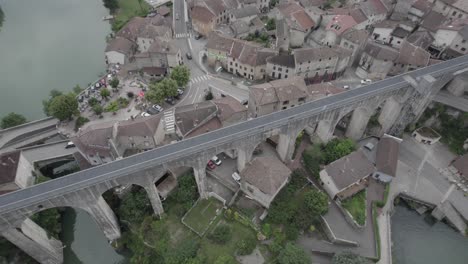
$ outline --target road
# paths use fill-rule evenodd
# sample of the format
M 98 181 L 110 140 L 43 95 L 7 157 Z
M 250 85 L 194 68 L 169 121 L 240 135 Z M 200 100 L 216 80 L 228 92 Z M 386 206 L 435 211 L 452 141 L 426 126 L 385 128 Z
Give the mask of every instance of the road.
M 409 86 L 403 77 L 399 75 L 356 89 L 324 98 L 285 110 L 280 111 L 209 132 L 168 145 L 89 169 L 72 174 L 37 185 L 0 196 L 0 214 L 25 207 L 68 193 L 121 177 L 163 164 L 167 164 L 171 161 L 183 158 L 191 158 L 206 150 L 219 145 L 241 140 L 247 137 L 256 135 L 261 131 L 268 131 L 279 128 L 292 121 L 307 118 L 324 112 L 329 111 L 392 91 Z M 416 78 L 430 73 L 436 78 L 444 73 L 451 72 L 467 67 L 468 63 L 468 56 L 462 56 L 405 74 Z
M 58 120 L 54 118 L 47 118 L 27 123 L 19 126 L 13 127 L 8 129 L 0 130 L 0 149 L 6 148 L 13 145 L 26 145 L 25 141 L 30 140 L 28 141 L 34 140 L 38 138 L 40 139 L 44 138 L 44 135 L 49 135 L 51 131 L 56 131 L 56 125 Z
M 465 112 L 468 112 L 468 99 L 464 98 L 465 97 L 460 97 L 453 95 L 446 91 L 441 91 L 434 97 L 434 101 L 437 102 L 444 104 Z

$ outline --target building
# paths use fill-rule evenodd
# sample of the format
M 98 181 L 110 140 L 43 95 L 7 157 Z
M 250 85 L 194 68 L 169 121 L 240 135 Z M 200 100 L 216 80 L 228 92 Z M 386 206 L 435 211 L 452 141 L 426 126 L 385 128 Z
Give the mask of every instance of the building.
M 268 48 L 263 48 L 260 44 L 240 40 L 228 37 L 215 32 L 214 32 L 209 35 L 207 46 L 208 64 L 216 68 L 221 67 L 229 72 L 251 80 L 260 80 L 265 78 L 266 64 L 267 58 L 276 55 L 277 52 Z
M 228 11 L 229 18 L 229 22 L 232 23 L 238 21 L 243 21 L 249 23 L 252 19 L 256 17 L 259 12 L 259 11 L 256 6 L 247 6 L 237 9 L 233 9 Z
M 341 36 L 344 32 L 352 29 L 358 24 L 352 15 L 342 14 L 344 15 L 337 15 L 332 18 L 329 22 L 325 28 L 325 32 L 326 32 L 325 36 L 321 42 L 321 45 L 332 46 L 339 42 Z
M 432 5 L 433 4 L 428 1 L 424 0 L 417 0 L 411 5 L 407 15 L 407 18 L 412 21 L 418 23 L 422 20 L 424 16 L 432 10 Z
M 375 163 L 376 169 L 375 173 L 373 174 L 373 178 L 377 180 L 382 182 L 387 183 L 391 182 L 396 175 L 398 162 L 399 150 L 399 146 L 402 140 L 398 138 L 388 135 L 384 135 L 380 140 L 377 147 L 376 159 Z
M 106 48 L 105 52 L 106 64 L 118 64 L 123 65 L 131 61 L 133 56 L 136 51 L 137 47 L 134 42 L 122 37 L 117 37 L 110 40 Z
M 455 168 L 459 176 L 463 177 L 466 179 L 468 179 L 468 154 L 466 154 L 464 155 L 459 157 L 450 165 L 453 166 Z
M 434 36 L 434 40 L 432 44 L 429 48 L 429 50 L 433 56 L 433 57 L 438 58 L 449 59 L 458 56 L 462 55 L 467 54 L 468 46 L 467 39 L 468 41 L 468 22 L 467 18 L 462 20 L 456 20 L 439 26 L 433 35 Z
M 282 19 L 287 27 L 287 29 L 289 40 L 289 47 L 302 47 L 306 38 L 316 26 L 317 24 L 312 18 L 306 11 L 305 9 L 295 2 L 288 2 L 286 3 L 282 3 L 277 6 L 279 11 L 277 17 L 278 20 Z
M 116 34 L 117 37 L 120 37 L 125 38 L 131 41 L 136 43 L 138 35 L 142 27 L 144 27 L 149 21 L 148 22 L 145 18 L 139 17 L 134 17 L 124 25 Z
M 389 73 L 391 75 L 396 75 L 410 71 L 415 70 L 419 68 L 428 66 L 430 62 L 430 53 L 420 47 L 414 45 L 406 41 L 404 41 L 401 46 L 399 50 L 399 54 L 392 67 Z
M 345 49 L 348 49 L 352 51 L 349 61 L 349 65 L 354 64 L 355 61 L 358 56 L 364 48 L 368 38 L 368 32 L 365 30 L 357 30 L 351 29 L 342 34 L 341 41 L 339 45 L 341 47 Z
M 362 151 L 363 150 L 358 150 L 350 154 L 327 165 L 320 173 L 320 180 L 323 187 L 332 199 L 336 199 L 343 200 L 352 196 L 367 187 L 368 179 L 375 171 L 374 165 L 370 162 Z
M 135 63 L 138 69 L 151 68 L 157 68 L 162 70 L 169 73 L 169 69 L 177 66 L 182 64 L 183 62 L 181 51 L 175 43 L 175 40 L 171 39 L 164 39 L 158 37 L 153 41 L 149 47 L 146 52 L 140 53 L 135 55 Z
M 223 126 L 228 126 L 232 124 L 247 120 L 247 107 L 243 105 L 237 100 L 230 96 L 225 96 L 211 101 L 216 105 L 218 109 L 217 114 L 217 118 L 219 119 Z
M 413 138 L 417 141 L 421 143 L 427 144 L 431 145 L 439 141 L 441 137 L 437 132 L 432 129 L 428 127 L 423 127 L 416 129 L 412 134 Z
M 420 30 L 422 31 L 417 31 L 412 33 L 406 40 L 410 43 L 416 46 L 418 46 L 426 50 L 427 50 L 434 41 L 435 40 L 433 36 L 427 31 L 425 30 Z
M 230 17 L 229 10 L 233 10 L 239 8 L 239 4 L 237 1 L 221 0 L 195 0 L 191 9 L 191 14 L 193 29 L 201 35 L 208 36 L 210 32 L 214 31 L 215 26 L 221 24 L 230 22 Z
M 0 194 L 10 192 L 33 185 L 34 181 L 34 177 L 32 177 L 32 173 L 34 170 L 34 166 L 26 159 L 22 156 L 21 151 L 14 151 L 12 152 L 4 153 L 0 155 Z
M 250 162 L 244 170 L 240 172 L 241 182 L 241 190 L 247 195 L 268 209 L 273 200 L 279 192 L 286 184 L 292 171 L 276 157 L 256 157 Z
M 356 73 L 360 78 L 367 79 L 365 78 L 374 79 L 384 79 L 393 67 L 394 61 L 398 58 L 399 54 L 398 51 L 388 46 L 379 44 L 372 42 L 368 42 L 365 47 L 360 57 L 358 65 L 356 69 Z
M 374 27 L 371 38 L 376 42 L 381 44 L 385 44 L 389 45 L 394 48 L 399 49 L 404 40 L 410 35 L 410 32 L 415 28 L 412 24 L 408 22 L 386 20 L 381 22 L 374 25 Z
M 434 0 L 433 10 L 442 14 L 445 16 L 449 17 L 451 19 L 455 19 L 468 18 L 468 3 L 464 0 Z
M 249 90 L 249 98 L 248 107 L 249 117 L 255 117 L 269 114 L 273 112 L 290 108 L 311 101 L 339 93 L 344 91 L 344 89 L 336 87 L 328 83 L 308 85 L 307 87 L 303 78 L 296 76 L 285 79 L 276 80 L 266 83 L 251 86 Z
M 158 40 L 159 39 L 168 39 L 166 40 L 172 39 L 172 31 L 170 27 L 162 26 L 155 26 L 151 24 L 145 24 L 145 25 L 141 27 L 137 35 L 137 39 L 136 42 L 138 47 L 138 51 L 141 52 L 147 52 L 149 48 L 153 42 Z

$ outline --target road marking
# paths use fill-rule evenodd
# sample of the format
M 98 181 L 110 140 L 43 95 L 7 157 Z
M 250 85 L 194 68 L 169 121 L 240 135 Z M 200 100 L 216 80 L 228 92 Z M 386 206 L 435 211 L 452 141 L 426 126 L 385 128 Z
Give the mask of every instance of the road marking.
M 176 36 L 176 38 L 188 38 L 192 35 L 189 33 L 177 33 Z
M 212 77 L 208 75 L 201 75 L 203 76 L 198 76 L 193 78 L 192 80 L 188 83 L 193 84 L 204 81 L 208 80 Z

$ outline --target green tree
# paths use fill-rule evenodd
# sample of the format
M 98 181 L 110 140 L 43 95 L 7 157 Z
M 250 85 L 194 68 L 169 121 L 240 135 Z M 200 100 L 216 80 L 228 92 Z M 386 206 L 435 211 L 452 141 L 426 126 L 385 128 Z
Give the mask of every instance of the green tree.
M 142 188 L 134 189 L 123 197 L 122 202 L 118 210 L 119 216 L 124 220 L 130 223 L 141 223 L 147 215 L 151 215 L 152 211 L 152 207 L 144 189 Z
M 26 123 L 27 121 L 25 117 L 23 115 L 12 112 L 3 117 L 1 121 L 1 128 L 4 129 L 20 125 Z
M 95 114 L 99 116 L 100 115 L 101 115 L 103 111 L 103 107 L 101 105 L 97 104 L 92 107 L 92 108 Z
M 303 249 L 299 248 L 298 246 L 291 242 L 288 242 L 284 248 L 281 251 L 279 255 L 277 260 L 278 264 L 308 264 L 312 263 L 310 258 Z
M 43 107 L 43 111 L 47 116 L 51 116 L 51 114 L 49 110 L 49 107 L 52 100 L 53 99 L 58 96 L 62 95 L 63 93 L 60 91 L 54 89 L 50 91 L 48 100 L 43 100 L 42 103 Z
M 61 215 L 58 209 L 56 208 L 51 208 L 53 209 L 48 209 L 35 214 L 31 217 L 31 221 L 32 220 L 37 224 L 46 230 L 48 235 L 58 239 L 61 232 L 61 226 L 60 221 Z
M 54 97 L 50 102 L 48 110 L 50 114 L 61 121 L 72 118 L 72 116 L 78 112 L 78 103 L 76 99 L 75 98 L 75 94 L 73 93 L 67 93 L 69 94 L 64 94 Z
M 100 91 L 100 95 L 105 99 L 106 99 L 110 96 L 110 92 L 109 89 L 105 88 L 102 88 Z
M 328 210 L 328 198 L 326 194 L 318 190 L 311 190 L 307 192 L 306 192 L 304 196 L 304 201 L 305 205 L 309 211 L 310 212 L 308 213 L 313 215 L 318 219 L 319 216 L 325 214 Z
M 109 103 L 105 109 L 106 112 L 114 112 L 114 113 L 118 111 L 120 108 L 119 103 L 116 101 L 111 101 L 113 102 Z
M 324 159 L 324 155 L 322 151 L 321 146 L 320 144 L 314 144 L 314 145 L 310 147 L 302 153 L 303 157 L 304 164 L 307 169 L 315 178 L 319 179 L 320 165 L 323 161 Z
M 237 263 L 233 256 L 227 255 L 220 255 L 214 262 L 214 264 L 235 264 Z
M 257 244 L 256 238 L 252 235 L 240 240 L 236 243 L 237 253 L 237 254 L 242 255 L 247 255 L 251 254 L 256 247 L 256 242 Z
M 149 101 L 153 103 L 159 103 L 163 102 L 166 97 L 172 96 L 176 96 L 177 94 L 177 82 L 171 79 L 166 78 L 161 81 L 155 84 L 150 84 L 149 89 L 149 91 L 145 94 L 145 98 Z
M 80 94 L 83 90 L 78 84 L 74 87 L 73 86 L 73 91 L 76 95 Z
M 344 251 L 345 252 L 338 253 L 334 255 L 332 260 L 332 264 L 369 264 L 373 263 L 369 260 L 363 257 L 350 252 Z
M 4 18 L 4 13 L 1 7 L 0 8 L 0 28 L 3 24 Z
M 269 18 L 266 24 L 266 29 L 270 31 L 271 30 L 275 30 L 276 28 L 276 20 L 273 18 Z
M 222 224 L 223 225 L 218 225 L 213 231 L 213 232 L 208 235 L 207 238 L 214 242 L 218 244 L 224 244 L 231 239 L 232 235 L 232 232 L 229 226 Z
M 103 0 L 104 6 L 109 9 L 111 13 L 114 13 L 119 7 L 118 0 Z
M 332 140 L 324 147 L 325 159 L 325 163 L 328 164 L 349 154 L 355 150 L 356 146 L 353 140 L 349 139 L 336 139 L 336 138 Z
M 88 118 L 80 116 L 78 116 L 75 122 L 75 131 L 76 131 L 86 123 L 90 121 Z
M 178 86 L 181 87 L 185 87 L 189 81 L 190 79 L 190 71 L 187 66 L 183 65 L 179 65 L 181 66 L 177 66 L 172 69 L 170 74 L 170 78 L 176 81 Z
M 92 107 L 93 107 L 99 103 L 99 101 L 95 98 L 93 97 L 88 100 L 88 104 Z
M 109 85 L 110 84 L 112 88 L 117 88 L 119 84 L 119 80 L 118 79 L 114 77 L 111 81 L 110 79 Z

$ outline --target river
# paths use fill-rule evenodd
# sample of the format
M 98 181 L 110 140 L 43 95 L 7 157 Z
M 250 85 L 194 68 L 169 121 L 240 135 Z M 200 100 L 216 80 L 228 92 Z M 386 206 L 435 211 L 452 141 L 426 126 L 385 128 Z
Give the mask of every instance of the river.
M 105 72 L 104 52 L 106 44 L 106 37 L 111 31 L 109 23 L 101 20 L 103 16 L 108 15 L 108 11 L 102 6 L 102 0 L 0 0 L 0 4 L 5 14 L 5 20 L 0 31 L 0 117 L 10 112 L 20 113 L 32 120 L 44 117 L 41 101 L 47 97 L 51 88 L 69 92 L 76 84 L 84 86 L 96 79 L 100 73 Z M 65 247 L 64 256 L 66 264 L 106 264 L 125 263 L 125 258 L 115 252 L 95 223 L 85 212 L 68 209 L 65 214 L 63 223 L 64 229 L 63 235 Z
M 393 258 L 393 263 L 398 264 L 439 264 L 443 263 L 450 264 L 464 264 L 468 263 L 468 240 L 447 225 L 441 222 L 431 225 L 425 220 L 425 216 L 421 216 L 415 211 L 410 209 L 405 206 L 395 206 L 396 212 L 391 218 L 392 224 Z

